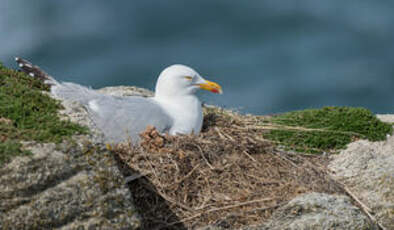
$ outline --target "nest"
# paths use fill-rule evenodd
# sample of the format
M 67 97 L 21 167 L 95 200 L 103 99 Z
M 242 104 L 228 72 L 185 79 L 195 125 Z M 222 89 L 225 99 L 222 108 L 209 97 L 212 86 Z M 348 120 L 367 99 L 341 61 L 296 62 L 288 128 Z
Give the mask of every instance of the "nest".
M 279 150 L 270 142 L 261 137 L 265 127 L 259 125 L 263 121 L 257 116 L 243 116 L 216 108 L 209 109 L 204 119 L 204 126 L 200 135 L 162 136 L 155 129 L 151 127 L 141 134 L 141 145 L 137 147 L 124 144 L 116 147 L 115 151 L 127 169 L 131 179 L 129 186 L 134 197 L 134 201 L 143 219 L 143 229 L 163 228 L 167 229 L 194 228 L 210 225 L 219 226 L 223 228 L 236 228 L 261 224 L 269 218 L 276 209 L 299 194 L 310 192 L 342 193 L 341 188 L 333 181 L 329 179 L 317 157 L 284 152 Z

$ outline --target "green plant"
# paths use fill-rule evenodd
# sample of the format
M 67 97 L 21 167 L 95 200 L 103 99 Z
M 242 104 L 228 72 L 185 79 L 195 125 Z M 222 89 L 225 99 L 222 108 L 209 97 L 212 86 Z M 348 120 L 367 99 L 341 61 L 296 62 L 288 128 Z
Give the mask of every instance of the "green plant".
M 384 140 L 387 134 L 391 134 L 393 130 L 391 125 L 380 121 L 372 112 L 364 108 L 340 107 L 325 107 L 321 109 L 310 109 L 285 113 L 280 115 L 274 116 L 268 120 L 275 128 L 263 135 L 264 137 L 288 148 L 299 151 L 312 153 L 328 151 L 335 151 L 343 148 L 352 141 L 359 139 L 367 139 L 371 141 L 377 141 Z
M 28 152 L 21 149 L 20 141 L 52 142 L 59 143 L 65 138 L 69 137 L 77 133 L 87 133 L 87 128 L 78 125 L 66 120 L 61 120 L 58 115 L 58 110 L 62 109 L 61 104 L 56 100 L 48 96 L 44 91 L 48 91 L 48 86 L 24 73 L 9 69 L 0 64 L 0 158 L 0 164 L 9 160 L 13 155 L 28 154 Z

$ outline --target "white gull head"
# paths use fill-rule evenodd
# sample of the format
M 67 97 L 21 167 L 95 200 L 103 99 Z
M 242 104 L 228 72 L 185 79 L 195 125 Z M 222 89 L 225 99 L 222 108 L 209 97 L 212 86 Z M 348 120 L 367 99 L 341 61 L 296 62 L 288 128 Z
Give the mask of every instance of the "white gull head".
M 203 117 L 201 103 L 195 94 L 198 89 L 202 89 L 217 93 L 222 93 L 221 87 L 216 83 L 204 79 L 193 69 L 184 65 L 177 64 L 168 67 L 162 71 L 157 81 L 154 100 L 163 108 L 173 120 L 174 124 L 169 132 L 172 135 L 179 134 L 188 134 L 192 133 L 197 134 L 200 132 L 202 125 Z

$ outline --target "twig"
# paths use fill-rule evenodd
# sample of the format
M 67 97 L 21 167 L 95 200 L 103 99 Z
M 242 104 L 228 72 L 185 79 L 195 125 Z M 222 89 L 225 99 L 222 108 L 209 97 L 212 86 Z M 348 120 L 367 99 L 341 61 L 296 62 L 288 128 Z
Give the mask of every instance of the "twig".
M 247 151 L 243 151 L 244 154 L 253 161 L 256 162 L 258 161 L 250 155 Z
M 265 198 L 263 199 L 255 200 L 243 202 L 237 204 L 225 206 L 223 207 L 210 209 L 206 211 L 201 212 L 197 214 L 183 219 L 175 222 L 169 223 L 168 226 L 174 225 L 180 223 L 196 218 L 204 214 L 210 213 L 212 212 L 219 211 L 227 209 L 229 209 L 237 207 L 254 203 L 262 202 L 272 200 L 276 198 Z M 272 207 L 267 207 L 267 209 L 268 209 Z
M 271 209 L 277 208 L 283 205 L 284 204 L 279 204 L 275 205 L 266 207 L 257 208 L 246 212 L 247 213 L 259 211 L 263 211 Z
M 293 162 L 289 159 L 284 156 L 283 156 L 279 153 L 275 151 L 274 153 L 271 153 L 272 155 L 277 156 L 283 160 L 289 163 L 293 166 L 297 168 L 299 168 L 299 166 L 298 166 Z
M 211 170 L 214 170 L 215 169 L 208 161 L 204 155 L 203 151 L 199 145 L 195 145 L 199 150 L 202 157 L 205 161 L 208 166 L 209 166 Z
M 130 176 L 128 176 L 125 178 L 125 182 L 126 184 L 131 182 L 132 181 L 133 181 L 147 175 L 148 174 L 139 174 L 137 173 Z
M 371 212 L 373 211 L 368 207 L 359 199 L 358 198 L 357 196 L 352 193 L 346 185 L 343 185 L 344 190 L 361 206 L 368 215 L 370 215 L 370 211 Z M 371 215 L 370 217 L 373 219 L 373 218 Z
M 156 178 L 158 178 L 159 178 L 154 168 L 153 167 L 153 166 L 151 162 L 149 158 L 148 160 L 148 158 L 144 152 L 143 156 L 145 159 L 147 163 L 148 161 L 149 167 L 150 165 L 151 170 Z M 158 182 L 161 187 L 162 187 L 160 180 L 158 179 Z
M 331 178 L 333 180 L 337 183 L 341 185 L 345 191 L 360 207 L 363 212 L 375 223 L 376 223 L 379 228 L 383 230 L 386 230 L 386 228 L 378 222 L 378 220 L 371 214 L 372 210 L 365 204 L 353 193 L 350 190 L 346 185 L 339 181 L 335 179 L 334 179 L 333 175 L 328 172 L 327 173 Z
M 237 207 L 246 205 L 260 202 L 269 201 L 274 199 L 276 198 L 263 198 L 265 199 L 260 199 L 256 200 L 248 201 L 235 204 L 222 207 L 218 208 L 214 208 L 203 212 L 205 213 L 203 214 L 207 213 L 229 209 Z
M 222 139 L 226 139 L 226 138 L 220 131 L 218 127 L 215 127 L 214 129 Z
M 184 209 L 193 212 L 191 211 L 195 211 L 193 209 L 185 205 L 170 198 L 166 195 L 160 191 L 158 189 L 157 192 L 162 198 L 171 203 Z
M 340 184 L 341 184 L 346 192 L 351 197 L 359 204 L 361 208 L 364 212 L 373 222 L 377 224 L 380 229 L 385 230 L 387 229 L 382 225 L 379 222 L 371 213 L 373 211 L 365 204 L 353 193 L 350 190 L 347 186 L 342 183 L 338 181 L 336 181 Z
M 222 134 L 232 141 L 234 141 L 234 140 L 229 134 L 225 133 Z
M 386 230 L 386 228 L 378 222 L 378 220 L 371 214 L 372 210 L 366 205 L 352 192 L 350 190 L 346 185 L 339 181 L 335 179 L 333 175 L 331 174 L 327 168 L 323 167 L 324 168 L 320 168 L 320 170 L 323 170 L 330 178 L 332 180 L 338 184 L 344 189 L 348 196 L 349 196 L 358 204 L 363 212 L 382 230 Z M 306 161 L 312 168 L 316 168 L 315 166 L 308 161 Z
M 178 180 L 174 183 L 179 183 L 183 181 L 192 175 L 195 170 L 201 165 L 199 164 L 197 164 L 188 174 L 179 180 Z

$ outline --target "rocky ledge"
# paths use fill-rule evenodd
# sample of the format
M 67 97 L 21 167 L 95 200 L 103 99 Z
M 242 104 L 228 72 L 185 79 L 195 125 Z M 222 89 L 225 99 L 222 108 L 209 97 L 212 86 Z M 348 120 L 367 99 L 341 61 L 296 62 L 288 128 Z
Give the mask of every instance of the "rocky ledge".
M 32 156 L 17 157 L 0 169 L 0 229 L 136 229 L 140 222 L 129 192 L 117 167 L 116 161 L 109 153 L 92 146 L 66 143 L 56 145 L 50 144 L 24 143 L 24 147 L 32 152 Z
M 23 142 L 24 147 L 33 153 L 29 156 L 18 156 L 0 168 L 0 229 L 136 229 L 140 227 L 141 220 L 135 209 L 130 191 L 125 184 L 124 178 L 118 169 L 117 160 L 101 144 L 101 134 L 94 126 L 83 107 L 74 102 L 62 101 L 64 109 L 61 113 L 64 118 L 88 127 L 93 131 L 88 135 L 75 136 L 73 142 L 39 144 L 34 142 Z M 275 210 L 270 220 L 261 226 L 247 227 L 251 229 L 394 229 L 394 137 L 390 137 L 386 140 L 379 142 L 360 140 L 350 144 L 348 148 L 333 156 L 328 165 L 334 178 L 344 185 L 347 195 L 331 195 L 319 193 L 302 194 Z M 100 90 L 103 92 L 118 96 L 137 94 L 147 96 L 152 92 L 132 87 L 113 87 Z M 203 229 L 219 229 L 232 227 L 215 224 Z M 393 116 L 379 116 L 387 122 L 394 122 Z

